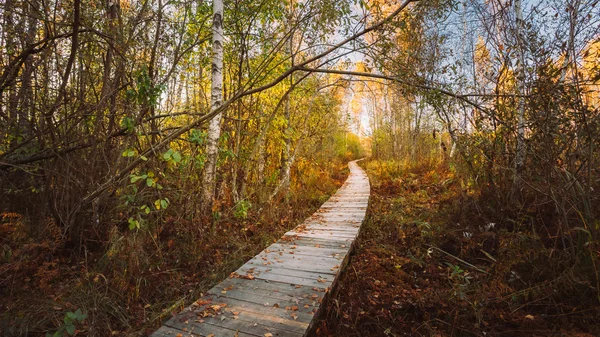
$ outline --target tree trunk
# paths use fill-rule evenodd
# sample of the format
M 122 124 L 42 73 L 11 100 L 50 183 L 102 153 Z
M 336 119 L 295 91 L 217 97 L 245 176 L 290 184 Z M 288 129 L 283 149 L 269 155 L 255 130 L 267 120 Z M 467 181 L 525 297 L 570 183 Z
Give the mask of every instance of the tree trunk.
M 517 122 L 517 136 L 515 162 L 515 174 L 513 182 L 513 192 L 515 192 L 519 189 L 521 177 L 521 173 L 523 168 L 526 154 L 524 141 L 525 127 L 524 116 L 525 104 L 524 100 L 525 86 L 524 50 L 522 35 L 523 22 L 522 13 L 522 7 L 521 0 L 515 0 L 514 6 L 516 22 L 516 30 L 518 57 L 517 72 L 517 87 L 518 99 Z
M 223 82 L 223 0 L 213 0 L 213 7 L 212 38 L 212 67 L 211 90 L 211 112 L 219 108 L 222 104 L 223 92 L 222 93 Z M 203 207 L 205 211 L 210 211 L 212 207 L 215 189 L 216 179 L 216 165 L 218 158 L 218 143 L 220 136 L 222 112 L 213 117 L 210 121 L 208 129 L 206 151 L 206 157 L 203 180 Z

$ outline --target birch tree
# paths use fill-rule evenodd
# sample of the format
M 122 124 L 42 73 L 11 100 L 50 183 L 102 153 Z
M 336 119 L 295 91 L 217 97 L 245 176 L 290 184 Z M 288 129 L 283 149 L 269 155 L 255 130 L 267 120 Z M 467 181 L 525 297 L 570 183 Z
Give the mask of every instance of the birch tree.
M 211 112 L 217 111 L 221 107 L 223 98 L 223 6 L 223 0 L 213 0 L 213 7 L 212 38 L 212 65 L 211 88 Z M 212 208 L 216 182 L 216 166 L 218 159 L 218 144 L 221 132 L 221 122 L 222 114 L 220 111 L 210 120 L 208 128 L 206 151 L 206 160 L 204 169 L 203 184 L 203 202 L 206 210 Z

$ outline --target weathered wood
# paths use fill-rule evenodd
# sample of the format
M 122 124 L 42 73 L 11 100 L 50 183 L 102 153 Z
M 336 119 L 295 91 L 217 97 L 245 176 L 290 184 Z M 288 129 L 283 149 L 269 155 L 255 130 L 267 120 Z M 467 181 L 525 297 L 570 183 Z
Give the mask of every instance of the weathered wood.
M 347 262 L 350 250 L 358 234 L 368 206 L 370 188 L 368 178 L 355 162 L 350 162 L 350 175 L 341 188 L 317 211 L 296 228 L 284 234 L 280 240 L 268 247 L 210 290 L 194 304 L 166 322 L 164 326 L 153 333 L 151 337 L 202 336 L 263 336 L 267 334 L 283 337 L 303 337 L 310 329 L 328 292 L 335 284 L 337 277 Z

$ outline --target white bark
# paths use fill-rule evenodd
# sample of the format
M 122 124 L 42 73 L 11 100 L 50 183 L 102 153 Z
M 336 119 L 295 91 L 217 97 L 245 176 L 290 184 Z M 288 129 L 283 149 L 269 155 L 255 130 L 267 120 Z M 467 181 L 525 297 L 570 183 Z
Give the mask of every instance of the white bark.
M 212 67 L 211 90 L 211 113 L 220 108 L 223 102 L 223 95 L 222 91 L 223 83 L 223 0 L 213 0 L 212 44 Z M 207 208 L 211 208 L 214 196 L 216 180 L 216 165 L 218 158 L 218 145 L 221 129 L 221 123 L 222 113 L 218 113 L 210 121 L 208 129 L 206 151 L 206 157 L 203 180 L 203 192 L 204 202 Z

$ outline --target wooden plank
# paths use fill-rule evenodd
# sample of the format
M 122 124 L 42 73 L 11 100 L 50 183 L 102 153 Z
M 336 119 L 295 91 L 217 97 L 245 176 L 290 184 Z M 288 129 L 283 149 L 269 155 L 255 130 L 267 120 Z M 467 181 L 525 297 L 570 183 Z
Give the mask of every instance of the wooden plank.
M 303 235 L 313 237 L 317 237 L 315 236 L 321 237 L 337 239 L 354 239 L 359 232 L 356 230 L 334 230 L 326 228 L 316 228 L 306 228 L 299 231 L 291 231 L 284 234 L 287 235 L 297 235 L 301 236 Z
M 211 296 L 213 300 L 211 303 L 200 306 L 192 312 L 196 314 L 194 315 L 201 317 L 208 314 L 213 315 L 221 320 L 232 319 L 236 312 L 239 319 L 250 313 L 260 314 L 285 320 L 285 323 L 297 326 L 303 326 L 305 322 L 310 322 L 313 317 L 312 313 L 288 310 L 280 307 L 274 307 L 272 303 L 266 304 L 269 302 L 257 303 L 225 297 L 220 297 L 216 298 Z M 211 309 L 215 304 L 221 308 L 214 314 L 215 310 Z M 292 313 L 298 314 L 295 319 Z M 197 318 L 194 320 L 203 320 Z
M 311 246 L 300 245 L 296 245 L 292 243 L 283 242 L 279 242 L 270 246 L 271 251 L 277 252 L 281 251 L 286 252 L 292 250 L 298 255 L 324 256 L 332 256 L 332 254 L 339 254 L 344 255 L 347 253 L 347 249 L 338 247 L 334 248 L 328 248 L 320 246 L 310 245 Z
M 272 274 L 292 276 L 311 279 L 321 279 L 327 281 L 332 281 L 334 276 L 338 273 L 339 265 L 343 259 L 339 259 L 340 262 L 333 266 L 326 272 L 308 271 L 289 268 L 285 263 L 280 266 L 253 266 L 252 268 L 242 267 L 238 270 L 240 274 L 244 273 L 248 270 L 251 270 L 253 276 L 258 277 L 265 274 Z
M 325 264 L 334 264 L 337 262 L 334 260 L 339 260 L 338 256 L 329 255 L 315 256 L 290 254 L 289 252 L 294 252 L 298 249 L 303 249 L 301 248 L 295 248 L 297 249 L 289 250 L 288 254 L 282 252 L 270 251 L 268 253 L 264 251 L 250 260 L 247 264 L 254 262 L 258 262 L 257 265 L 264 265 L 261 263 L 265 261 L 272 262 L 277 262 L 281 263 L 281 261 L 290 262 L 298 261 L 304 263 L 313 263 L 318 265 Z
M 353 222 L 347 221 L 312 221 L 306 222 L 302 228 L 298 228 L 293 231 L 299 233 L 311 231 L 316 230 L 310 228 L 314 227 L 322 227 L 330 231 L 334 230 L 341 231 L 345 231 L 358 232 L 360 228 L 360 223 Z M 287 233 L 293 233 L 291 231 Z
M 188 332 L 180 330 L 171 327 L 165 326 L 163 326 L 150 335 L 150 337 L 178 337 L 176 336 L 183 337 L 181 336 L 190 337 L 198 337 L 203 336 L 203 335 L 191 332 Z
M 209 325 L 208 328 L 212 328 L 211 326 L 233 330 L 255 336 L 263 337 L 267 333 L 271 333 L 275 336 L 303 336 L 309 324 L 308 322 L 300 322 L 288 319 L 281 318 L 251 311 L 234 311 L 238 315 L 232 313 L 224 319 L 219 316 L 215 317 L 208 317 L 202 318 L 191 324 L 196 325 Z
M 338 265 L 343 258 L 342 256 L 336 259 L 336 262 L 325 262 L 321 260 L 316 260 L 317 257 L 309 256 L 304 256 L 315 258 L 313 261 L 306 259 L 284 259 L 268 261 L 265 262 L 261 260 L 254 260 L 239 268 L 236 272 L 242 276 L 249 275 L 257 277 L 255 278 L 264 279 L 268 276 L 263 273 L 251 273 L 252 269 L 259 270 L 258 268 L 282 268 L 290 270 L 290 272 L 286 275 L 302 278 L 308 278 L 308 276 L 304 276 L 299 273 L 294 273 L 291 271 L 305 272 L 313 272 L 319 274 L 336 274 L 330 270 L 335 266 Z M 306 280 L 302 283 L 295 283 L 298 284 L 306 284 Z
M 202 298 L 205 304 L 194 306 L 185 310 L 185 311 L 169 320 L 165 325 L 182 330 L 193 331 L 200 334 L 204 334 L 206 327 L 204 323 L 207 323 L 231 330 L 245 332 L 253 335 L 252 329 L 241 329 L 232 326 L 230 322 L 238 319 L 256 324 L 260 322 L 264 325 L 271 326 L 275 326 L 264 322 L 277 322 L 276 327 L 289 331 L 301 331 L 306 328 L 306 323 L 312 320 L 313 315 L 305 312 L 298 312 L 295 319 L 291 314 L 292 309 L 277 308 L 224 297 L 218 297 L 209 295 Z M 257 319 L 257 315 L 267 317 L 262 319 Z M 223 333 L 228 333 L 228 331 L 220 331 Z
M 312 290 L 308 287 L 296 288 L 293 289 L 303 289 L 293 296 L 278 291 L 268 290 L 261 288 L 254 289 L 248 288 L 233 288 L 222 288 L 228 290 L 215 290 L 211 289 L 207 294 L 219 297 L 222 296 L 240 299 L 260 304 L 269 303 L 273 305 L 278 304 L 283 307 L 288 305 L 311 306 L 318 306 L 319 304 L 315 303 L 315 299 L 311 298 L 312 294 L 316 292 L 323 292 L 325 291 Z M 251 297 L 243 298 L 239 297 L 248 295 Z M 267 282 L 260 282 L 264 284 L 270 284 Z
M 314 238 L 293 236 L 289 236 L 290 240 L 284 242 L 288 242 L 297 245 L 301 245 L 319 247 L 329 248 L 333 249 L 334 248 L 338 248 L 349 249 L 349 242 L 342 241 L 326 240 L 318 238 Z
M 319 222 L 315 223 L 310 223 L 306 224 L 305 230 L 310 232 L 311 231 L 316 231 L 321 230 L 338 232 L 351 233 L 355 234 L 359 232 L 360 226 L 356 224 L 340 223 L 336 223 Z
M 339 243 L 340 245 L 352 243 L 357 235 L 350 236 L 338 235 L 336 236 L 332 234 L 323 233 L 325 234 L 316 233 L 304 232 L 302 233 L 296 233 L 292 235 L 302 238 L 317 239 L 327 240 L 327 241 Z
M 327 202 L 327 203 L 323 205 L 326 207 L 335 207 L 338 205 L 341 207 L 364 207 L 364 208 L 368 207 L 368 202 L 354 202 L 356 203 L 348 202 L 341 202 L 337 203 L 331 202 Z
M 188 335 L 195 336 L 201 336 L 205 337 L 210 335 L 219 336 L 231 336 L 246 337 L 251 337 L 262 336 L 257 334 L 252 334 L 237 330 L 213 325 L 200 323 L 200 318 L 198 318 L 197 313 L 189 311 L 185 313 L 184 317 L 188 319 L 182 320 L 173 318 L 165 323 L 165 326 L 179 331 L 182 335 L 187 337 Z M 154 336 L 154 333 L 152 337 L 166 336 L 175 337 L 178 335 L 160 335 Z
M 320 304 L 318 299 L 323 297 L 318 297 L 312 298 L 309 296 L 295 300 L 261 296 L 254 293 L 245 292 L 237 290 L 227 291 L 225 294 L 215 295 L 215 301 L 220 302 L 227 301 L 223 299 L 231 299 L 256 304 L 260 306 L 277 308 L 281 308 L 285 310 L 290 314 L 293 312 L 301 312 L 312 316 Z M 232 313 L 238 320 L 239 316 L 230 310 L 229 313 Z
M 227 288 L 233 286 L 233 289 L 237 289 L 247 291 L 269 292 L 285 294 L 291 297 L 304 297 L 307 293 L 316 291 L 319 292 L 326 292 L 326 286 L 322 285 L 318 287 L 313 287 L 277 282 L 270 282 L 262 280 L 253 280 L 234 278 L 229 278 L 220 283 L 219 285 L 223 285 Z M 213 287 L 213 289 L 217 289 L 219 287 Z

